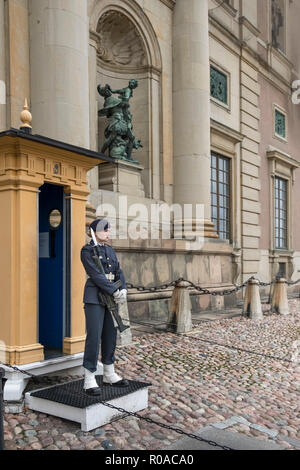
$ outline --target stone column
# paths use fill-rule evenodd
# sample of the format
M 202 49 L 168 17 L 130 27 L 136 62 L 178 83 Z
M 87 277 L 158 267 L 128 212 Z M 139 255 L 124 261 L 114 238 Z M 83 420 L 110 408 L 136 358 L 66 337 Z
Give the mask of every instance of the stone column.
M 31 105 L 34 133 L 45 135 L 52 138 L 82 147 L 89 147 L 89 107 L 88 58 L 89 35 L 88 31 L 87 0 L 29 0 L 30 14 L 29 18 L 30 28 L 31 95 Z
M 211 165 L 210 146 L 210 90 L 209 57 L 208 12 L 208 0 L 177 0 L 174 13 L 173 40 L 173 99 L 174 167 L 174 203 L 193 205 L 193 227 L 195 222 L 195 204 L 203 204 L 204 210 L 204 237 L 218 237 L 214 230 L 214 225 L 211 221 L 210 194 L 210 169 Z
M 5 56 L 5 31 L 4 8 L 4 0 L 0 0 L 0 132 L 7 128 L 6 117 L 6 77 Z

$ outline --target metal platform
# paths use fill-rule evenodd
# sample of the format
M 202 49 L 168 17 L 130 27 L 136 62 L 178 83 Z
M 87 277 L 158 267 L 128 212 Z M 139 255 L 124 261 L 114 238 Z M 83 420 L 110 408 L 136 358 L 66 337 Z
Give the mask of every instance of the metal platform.
M 106 406 L 100 402 L 104 401 L 130 412 L 140 411 L 148 406 L 148 387 L 152 384 L 143 382 L 129 380 L 129 387 L 119 387 L 107 385 L 102 383 L 102 376 L 96 376 L 96 380 L 102 391 L 101 395 L 94 397 L 88 395 L 84 392 L 83 387 L 84 380 L 82 379 L 29 392 L 25 394 L 26 405 L 31 409 L 80 423 L 82 431 L 88 431 L 104 425 L 108 423 L 114 418 L 118 416 L 122 416 L 122 413 Z

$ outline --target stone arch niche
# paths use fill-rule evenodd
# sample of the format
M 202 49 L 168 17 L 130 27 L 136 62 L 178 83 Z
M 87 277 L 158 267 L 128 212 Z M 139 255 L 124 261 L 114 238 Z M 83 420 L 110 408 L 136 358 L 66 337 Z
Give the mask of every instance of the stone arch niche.
M 131 1 L 124 0 L 121 7 L 119 2 L 104 0 L 98 0 L 90 17 L 91 26 L 90 31 L 90 61 L 90 77 L 94 78 L 90 83 L 92 122 L 97 123 L 91 126 L 91 142 L 94 142 L 94 149 L 100 151 L 104 141 L 104 132 L 107 122 L 105 118 L 98 118 L 98 110 L 103 107 L 104 100 L 97 92 L 97 85 L 109 83 L 114 90 L 125 87 L 130 79 L 136 78 L 140 85 L 135 89 L 131 104 L 131 109 L 133 116 L 133 131 L 136 137 L 142 141 L 143 147 L 134 151 L 133 156 L 143 166 L 142 179 L 146 197 L 160 200 L 161 174 L 160 150 L 161 146 L 160 116 L 161 98 L 161 58 L 157 39 L 151 25 L 140 7 Z M 91 180 L 91 190 L 98 190 L 98 182 L 95 173 Z

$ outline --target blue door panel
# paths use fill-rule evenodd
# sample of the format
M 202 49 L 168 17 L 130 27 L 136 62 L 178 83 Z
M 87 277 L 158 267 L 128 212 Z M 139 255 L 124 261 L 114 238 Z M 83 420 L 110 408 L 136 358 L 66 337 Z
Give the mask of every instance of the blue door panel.
M 64 254 L 63 243 L 63 218 L 58 228 L 52 229 L 49 223 L 49 214 L 54 209 L 58 209 L 63 216 L 63 206 L 64 194 L 63 187 L 50 184 L 45 184 L 40 188 L 39 201 L 39 229 L 40 235 L 43 239 L 43 251 L 40 243 L 39 274 L 39 342 L 46 347 L 58 349 L 62 350 L 63 340 L 63 258 Z

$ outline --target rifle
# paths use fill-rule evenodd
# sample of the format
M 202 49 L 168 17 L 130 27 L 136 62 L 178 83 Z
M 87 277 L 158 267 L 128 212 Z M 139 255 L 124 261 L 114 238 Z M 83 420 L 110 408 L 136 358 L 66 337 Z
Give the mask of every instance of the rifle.
M 111 314 L 115 324 L 116 324 L 119 329 L 120 333 L 121 333 L 125 330 L 131 326 L 127 325 L 124 325 L 120 316 L 117 311 L 117 306 L 112 295 L 98 289 L 98 294 L 99 300 L 101 305 L 106 306 Z M 101 261 L 97 253 L 97 245 L 95 244 L 93 248 L 94 254 L 92 257 L 96 265 L 102 274 L 106 275 Z M 123 285 L 121 280 L 118 280 L 113 283 L 115 287 L 119 288 Z M 94 244 L 95 242 L 94 238 L 93 236 Z

